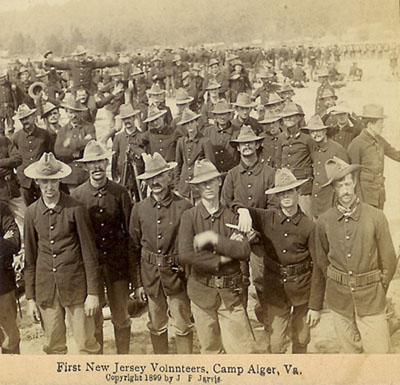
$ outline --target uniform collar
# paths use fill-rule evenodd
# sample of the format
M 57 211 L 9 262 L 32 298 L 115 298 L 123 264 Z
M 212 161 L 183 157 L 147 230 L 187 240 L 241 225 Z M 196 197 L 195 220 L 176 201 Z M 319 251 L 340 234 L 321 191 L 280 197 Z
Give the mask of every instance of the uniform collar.
M 201 216 L 202 214 L 203 219 L 207 219 L 211 217 L 220 217 L 223 211 L 223 206 L 220 204 L 219 208 L 215 213 L 211 214 L 209 212 L 205 207 L 203 203 L 201 201 L 198 205 Z
M 346 215 L 339 210 L 335 204 L 335 208 L 337 215 L 337 220 L 340 221 L 345 218 L 350 218 L 354 220 L 355 221 L 359 221 L 361 214 L 362 208 L 362 204 L 357 199 L 355 209 L 350 215 Z
M 99 194 L 106 195 L 107 190 L 109 185 L 109 181 L 107 177 L 107 179 L 106 184 L 102 187 L 99 189 L 95 188 L 90 182 L 90 180 L 87 181 L 88 187 L 90 191 L 93 195 L 94 196 L 98 196 Z
M 173 200 L 173 193 L 170 191 L 169 191 L 165 198 L 161 201 L 156 201 L 151 193 L 149 198 L 152 205 L 154 208 L 156 205 L 160 205 L 166 207 L 170 206 Z
M 289 217 L 283 213 L 282 209 L 279 209 L 278 211 L 278 215 L 280 219 L 280 223 L 282 224 L 289 219 L 290 219 L 290 221 L 296 225 L 299 223 L 303 216 L 304 215 L 299 206 L 297 212 L 293 216 Z
M 199 140 L 201 136 L 199 132 L 198 131 L 193 139 L 191 139 L 187 136 L 184 137 L 184 139 L 186 143 L 193 142 L 197 143 Z
M 243 174 L 244 173 L 248 172 L 252 174 L 257 175 L 261 172 L 263 166 L 261 162 L 257 159 L 257 160 L 252 166 L 248 167 L 241 161 L 238 166 L 239 170 L 239 172 Z
M 226 128 L 220 128 L 217 124 L 216 128 L 217 126 L 217 132 L 220 133 L 226 133 L 231 135 L 233 131 L 233 128 L 231 122 L 229 120 L 228 124 L 228 127 Z
M 293 137 L 294 138 L 296 139 L 299 138 L 300 135 L 300 131 L 297 131 L 297 132 L 293 134 L 289 133 L 289 130 L 286 134 L 286 136 L 288 139 Z
M 63 192 L 60 192 L 60 196 L 59 200 L 53 209 L 46 206 L 42 197 L 39 198 L 39 203 L 41 213 L 44 214 L 49 211 L 54 211 L 58 213 L 60 213 L 64 205 L 64 203 L 65 197 Z
M 36 127 L 36 125 L 34 125 L 33 130 L 30 132 L 28 132 L 24 127 L 23 130 L 27 136 L 31 136 L 30 135 L 34 136 L 37 130 Z
M 364 129 L 362 133 L 367 141 L 371 143 L 374 142 L 378 142 L 378 137 L 377 135 L 375 136 L 370 132 L 366 129 Z

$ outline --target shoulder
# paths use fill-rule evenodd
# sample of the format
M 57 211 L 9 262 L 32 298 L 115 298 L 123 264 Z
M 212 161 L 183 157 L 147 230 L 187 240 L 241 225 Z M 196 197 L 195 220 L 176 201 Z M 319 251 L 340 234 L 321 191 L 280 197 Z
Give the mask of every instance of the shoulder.
M 129 194 L 127 188 L 118 183 L 113 181 L 109 179 L 107 189 L 108 187 L 109 191 L 115 195 L 122 196 L 126 195 L 129 196 Z
M 188 199 L 181 197 L 180 197 L 175 194 L 173 194 L 173 204 L 179 206 L 182 210 L 186 210 L 193 207 L 191 203 Z

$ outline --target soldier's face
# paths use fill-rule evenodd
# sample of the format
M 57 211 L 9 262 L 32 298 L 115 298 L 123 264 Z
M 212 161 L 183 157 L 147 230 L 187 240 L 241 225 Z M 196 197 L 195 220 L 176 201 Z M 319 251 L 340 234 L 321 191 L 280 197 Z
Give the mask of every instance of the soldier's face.
M 83 104 L 87 101 L 88 95 L 86 91 L 84 90 L 78 90 L 76 93 L 76 98 L 79 102 Z
M 24 71 L 26 72 L 21 73 L 20 78 L 21 82 L 25 82 L 29 79 L 29 75 L 28 71 Z
M 210 70 L 213 75 L 214 73 L 214 75 L 218 73 L 219 69 L 219 65 L 217 64 L 213 64 L 215 65 L 210 66 Z
M 172 175 L 170 171 L 168 171 L 155 176 L 146 180 L 146 183 L 150 188 L 154 194 L 158 194 L 159 195 L 165 193 L 168 189 L 169 184 L 171 180 Z
M 249 142 L 239 143 L 237 147 L 237 149 L 241 155 L 241 156 L 245 157 L 249 157 L 255 154 L 257 149 L 260 147 L 260 143 L 256 141 L 251 141 Z
M 35 114 L 28 115 L 30 116 L 20 119 L 21 125 L 22 123 L 23 128 L 28 128 L 33 127 L 35 120 Z
M 229 113 L 217 114 L 214 115 L 216 120 L 219 125 L 223 125 L 227 124 L 230 118 L 230 113 L 228 112 Z
M 215 90 L 210 90 L 208 91 L 211 98 L 212 99 L 218 99 L 219 93 L 219 89 L 213 89 Z
M 348 120 L 348 114 L 346 113 L 340 113 L 335 115 L 336 121 L 340 124 L 345 124 Z
M 55 198 L 58 197 L 60 180 L 58 179 L 36 179 L 35 181 L 38 186 L 39 186 L 41 193 L 43 197 L 50 200 Z
M 293 116 L 285 117 L 282 120 L 284 124 L 287 128 L 290 128 L 296 126 L 298 122 L 299 122 L 301 118 L 300 115 L 291 115 Z
M 67 109 L 67 114 L 69 119 L 72 124 L 77 124 L 80 120 L 80 116 L 78 111 L 75 111 L 71 109 Z
M 219 198 L 219 191 L 222 181 L 221 183 L 221 178 L 218 177 L 198 184 L 196 186 L 200 195 L 202 199 L 209 200 L 211 201 Z
M 48 121 L 50 124 L 54 124 L 58 123 L 60 117 L 60 113 L 59 113 L 58 109 L 55 109 L 50 112 L 49 113 L 47 117 Z
M 150 127 L 156 129 L 161 129 L 164 123 L 164 116 L 162 116 L 158 118 L 151 122 L 149 122 Z
M 340 204 L 346 207 L 352 203 L 355 198 L 355 191 L 356 183 L 354 178 L 352 174 L 348 174 L 343 178 L 337 181 L 333 182 L 333 187 L 337 198 Z
M 242 120 L 246 120 L 249 116 L 250 114 L 251 108 L 243 107 L 238 107 L 237 110 L 238 115 Z
M 335 106 L 335 98 L 333 97 L 329 97 L 324 99 L 324 104 L 326 108 L 329 108 Z
M 134 128 L 135 128 L 135 117 L 133 116 L 130 117 L 122 119 L 123 124 L 126 129 L 131 130 Z
M 189 135 L 193 135 L 194 136 L 197 132 L 198 128 L 198 124 L 196 120 L 194 120 L 184 125 L 184 127 Z
M 372 122 L 368 123 L 368 127 L 369 127 L 373 130 L 375 134 L 380 135 L 381 135 L 384 127 L 384 120 L 382 119 L 378 119 L 374 122 Z
M 314 142 L 319 143 L 321 143 L 327 140 L 327 131 L 326 129 L 323 129 L 319 130 L 312 130 L 310 131 L 310 135 Z
M 84 62 L 86 59 L 86 54 L 84 53 L 85 54 L 77 55 L 75 56 L 75 60 L 80 63 Z
M 106 173 L 108 162 L 107 158 L 102 160 L 100 160 L 91 162 L 87 162 L 85 166 L 89 174 L 90 180 L 95 182 L 98 183 L 105 180 L 106 178 Z
M 280 204 L 281 208 L 288 210 L 293 208 L 297 206 L 298 202 L 298 198 L 299 194 L 297 188 L 281 192 L 277 194 Z

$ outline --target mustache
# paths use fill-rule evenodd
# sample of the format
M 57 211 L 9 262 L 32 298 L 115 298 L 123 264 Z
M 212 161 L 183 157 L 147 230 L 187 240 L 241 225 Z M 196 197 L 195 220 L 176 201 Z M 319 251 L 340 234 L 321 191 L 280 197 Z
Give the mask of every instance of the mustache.
M 161 188 L 162 186 L 158 183 L 154 183 L 149 186 L 152 188 Z
M 104 171 L 106 170 L 102 167 L 98 167 L 94 169 L 93 168 L 92 173 L 98 172 L 101 171 L 105 172 Z

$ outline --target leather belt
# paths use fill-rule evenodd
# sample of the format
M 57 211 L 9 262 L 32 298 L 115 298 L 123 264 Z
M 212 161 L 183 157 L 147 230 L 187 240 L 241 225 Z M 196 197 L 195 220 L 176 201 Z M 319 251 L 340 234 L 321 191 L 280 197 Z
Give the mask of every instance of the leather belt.
M 142 258 L 147 262 L 153 265 L 160 267 L 170 267 L 174 265 L 178 265 L 179 261 L 178 260 L 178 255 L 169 255 L 159 254 L 151 252 L 146 249 L 142 249 L 141 254 Z
M 264 257 L 264 266 L 269 269 L 278 274 L 283 278 L 287 278 L 295 276 L 311 271 L 312 265 L 312 260 L 308 258 L 300 263 L 287 265 L 282 265 L 274 261 L 267 257 Z
M 242 284 L 242 276 L 241 272 L 235 273 L 233 275 L 223 276 L 203 275 L 193 270 L 192 269 L 191 275 L 195 280 L 201 283 L 206 286 L 217 289 L 223 289 L 227 288 L 236 289 L 240 288 Z
M 371 271 L 366 273 L 359 274 L 355 274 L 351 272 L 346 273 L 339 270 L 330 265 L 329 265 L 327 269 L 327 277 L 338 283 L 342 285 L 348 286 L 352 288 L 369 285 L 370 284 L 381 281 L 381 272 L 378 270 Z

